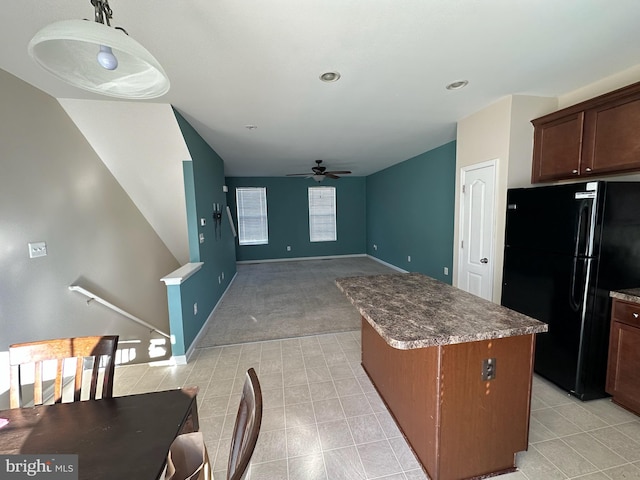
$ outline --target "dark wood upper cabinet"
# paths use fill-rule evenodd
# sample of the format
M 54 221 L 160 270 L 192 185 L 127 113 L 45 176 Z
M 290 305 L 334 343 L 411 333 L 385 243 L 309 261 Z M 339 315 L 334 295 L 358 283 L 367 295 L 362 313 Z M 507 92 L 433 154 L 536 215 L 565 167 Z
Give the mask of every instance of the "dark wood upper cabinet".
M 604 175 L 636 171 L 640 171 L 640 82 L 533 120 L 534 130 L 534 142 L 532 172 L 532 183 L 536 183 L 577 178 L 587 178 L 594 175 Z
M 533 121 L 535 127 L 534 132 L 533 169 L 532 176 L 535 182 L 541 182 L 573 177 L 579 175 L 582 152 L 582 144 L 584 121 L 584 112 L 577 112 L 537 124 L 537 120 Z

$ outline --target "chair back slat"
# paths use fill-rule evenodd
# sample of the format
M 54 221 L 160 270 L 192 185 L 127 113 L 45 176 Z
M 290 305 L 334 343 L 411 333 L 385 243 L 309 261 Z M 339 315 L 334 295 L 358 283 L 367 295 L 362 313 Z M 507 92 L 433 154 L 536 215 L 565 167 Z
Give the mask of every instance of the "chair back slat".
M 42 371 L 43 367 L 42 362 L 37 361 L 34 365 L 35 370 L 34 377 L 34 404 L 40 404 L 43 402 L 42 383 Z
M 113 378 L 115 371 L 115 357 L 118 341 L 118 336 L 96 336 L 92 337 L 80 337 L 15 344 L 9 347 L 9 357 L 11 369 L 10 390 L 10 408 L 17 408 L 23 405 L 24 400 L 22 392 L 22 388 L 25 377 L 22 369 L 32 364 L 34 368 L 34 405 L 43 404 L 43 375 L 42 370 L 46 361 L 57 361 L 54 383 L 54 402 L 59 403 L 63 401 L 65 366 L 65 359 L 75 359 L 76 364 L 75 371 L 73 400 L 77 401 L 81 399 L 85 358 L 91 358 L 93 362 L 89 395 L 89 399 L 97 399 L 97 384 L 101 362 L 100 357 L 105 357 L 104 364 L 105 368 L 103 386 L 101 394 L 101 398 L 111 398 L 113 391 Z
M 261 387 L 255 370 L 251 367 L 247 372 L 233 432 L 227 472 L 227 480 L 240 480 L 244 478 L 256 445 L 260 430 L 263 410 Z
M 64 359 L 56 359 L 56 375 L 54 385 L 54 403 L 61 403 L 62 399 L 64 366 Z M 41 369 L 45 368 L 44 367 L 44 360 L 41 364 Z M 41 384 L 41 389 L 45 386 Z
M 81 395 L 83 378 L 84 358 L 76 358 L 74 385 L 74 401 L 80 401 Z M 90 398 L 95 398 L 95 394 L 93 397 L 90 394 Z

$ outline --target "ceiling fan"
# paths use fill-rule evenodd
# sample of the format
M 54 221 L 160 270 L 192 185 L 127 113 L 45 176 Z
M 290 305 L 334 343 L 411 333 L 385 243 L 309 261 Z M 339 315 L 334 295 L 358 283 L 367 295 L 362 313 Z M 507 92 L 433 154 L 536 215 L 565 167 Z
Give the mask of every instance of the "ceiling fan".
M 326 171 L 326 167 L 321 166 L 322 160 L 315 160 L 317 165 L 311 168 L 312 173 L 308 173 L 288 174 L 285 176 L 304 176 L 307 178 L 313 178 L 315 181 L 320 182 L 326 178 L 337 179 L 341 177 L 337 175 L 351 174 L 351 171 Z

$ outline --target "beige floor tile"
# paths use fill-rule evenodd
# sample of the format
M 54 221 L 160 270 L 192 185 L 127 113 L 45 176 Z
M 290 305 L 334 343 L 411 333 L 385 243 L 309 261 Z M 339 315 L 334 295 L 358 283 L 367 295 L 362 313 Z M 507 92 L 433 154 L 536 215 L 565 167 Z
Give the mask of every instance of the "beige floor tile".
M 188 365 L 174 367 L 124 366 L 117 368 L 114 392 L 120 395 L 199 384 L 198 404 L 200 423 L 217 478 L 224 478 L 231 435 L 246 369 L 254 365 L 261 381 L 264 405 L 262 432 L 252 465 L 252 480 L 427 480 L 426 476 L 360 364 L 359 332 L 340 333 L 221 347 L 199 348 Z M 640 418 L 605 399 L 582 403 L 543 379 L 534 376 L 529 450 L 517 454 L 517 471 L 496 478 L 503 480 L 597 480 L 640 479 Z

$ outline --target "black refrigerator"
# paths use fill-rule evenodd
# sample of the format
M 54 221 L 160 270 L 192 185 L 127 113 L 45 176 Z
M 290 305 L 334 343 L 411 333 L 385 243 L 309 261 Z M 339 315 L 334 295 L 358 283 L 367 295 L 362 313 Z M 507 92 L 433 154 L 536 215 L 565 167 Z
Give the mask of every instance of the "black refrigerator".
M 502 300 L 502 305 L 549 324 L 549 332 L 537 334 L 534 371 L 583 401 L 607 396 L 605 389 L 611 304 L 609 292 L 613 290 L 640 287 L 640 182 L 610 182 L 598 181 L 539 187 L 508 189 L 507 201 Z

